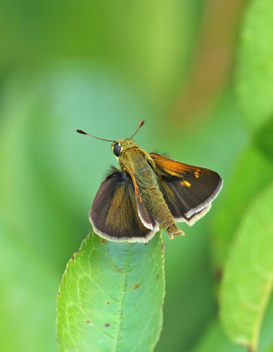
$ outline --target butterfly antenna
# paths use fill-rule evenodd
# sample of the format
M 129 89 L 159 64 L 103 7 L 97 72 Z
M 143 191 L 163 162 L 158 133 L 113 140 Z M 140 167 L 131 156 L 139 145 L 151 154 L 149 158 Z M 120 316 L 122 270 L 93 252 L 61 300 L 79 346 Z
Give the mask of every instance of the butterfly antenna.
M 129 138 L 127 139 L 131 139 L 134 135 L 135 136 L 138 131 L 143 125 L 145 122 L 145 120 L 142 120 L 139 125 L 137 129 L 133 135 Z
M 89 134 L 83 131 L 83 130 L 78 129 L 75 131 L 81 134 L 87 135 L 96 139 L 97 139 L 110 142 L 115 142 L 114 140 L 110 140 L 97 137 Z

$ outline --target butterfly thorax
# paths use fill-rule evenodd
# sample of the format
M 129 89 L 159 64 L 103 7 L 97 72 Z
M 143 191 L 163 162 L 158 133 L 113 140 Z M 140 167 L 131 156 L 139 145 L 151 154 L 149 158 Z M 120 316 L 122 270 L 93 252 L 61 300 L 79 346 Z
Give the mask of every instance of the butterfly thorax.
M 122 149 L 119 156 L 118 161 L 122 172 L 129 173 L 132 177 L 137 178 L 140 187 L 147 188 L 154 187 L 158 187 L 156 178 L 155 174 L 153 170 L 155 167 L 153 160 L 148 153 L 143 150 L 132 140 L 127 139 L 123 139 L 123 140 L 116 141 L 121 145 Z

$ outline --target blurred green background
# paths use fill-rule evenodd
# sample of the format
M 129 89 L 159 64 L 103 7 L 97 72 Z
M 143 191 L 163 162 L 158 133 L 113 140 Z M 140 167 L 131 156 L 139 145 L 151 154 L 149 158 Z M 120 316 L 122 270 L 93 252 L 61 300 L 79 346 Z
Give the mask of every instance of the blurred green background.
M 1 286 L 0 291 L 0 351 L 56 351 L 56 296 L 66 264 L 90 230 L 88 212 L 103 177 L 111 164 L 117 165 L 108 143 L 78 135 L 75 129 L 82 129 L 99 137 L 110 139 L 129 137 L 143 118 L 147 122 L 134 139 L 146 151 L 164 153 L 179 161 L 213 169 L 224 177 L 224 186 L 210 213 L 191 228 L 180 224 L 187 236 L 170 241 L 165 233 L 166 296 L 164 310 L 164 326 L 156 351 L 244 351 L 227 340 L 219 323 L 217 295 L 223 265 L 235 230 L 249 201 L 273 179 L 273 131 L 272 32 L 269 12 L 272 19 L 273 5 L 269 1 L 253 2 L 243 1 L 191 0 L 123 1 L 1 0 L 0 5 L 0 259 Z

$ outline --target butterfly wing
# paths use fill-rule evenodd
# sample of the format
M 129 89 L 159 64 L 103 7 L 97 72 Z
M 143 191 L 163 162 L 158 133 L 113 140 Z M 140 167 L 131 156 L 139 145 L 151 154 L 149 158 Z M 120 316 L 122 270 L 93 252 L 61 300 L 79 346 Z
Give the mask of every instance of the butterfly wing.
M 160 188 L 163 194 L 165 200 L 173 216 L 176 221 L 184 221 L 191 225 L 207 213 L 211 206 L 211 202 L 216 198 L 222 187 L 223 182 L 221 176 L 217 173 L 211 170 L 182 163 L 176 161 L 165 157 L 156 153 L 150 153 L 156 165 L 156 172 L 158 177 Z
M 152 216 L 144 207 L 139 196 L 136 196 L 136 192 L 131 177 L 128 175 L 115 168 L 112 168 L 112 173 L 105 178 L 100 187 L 96 195 L 90 211 L 90 220 L 94 228 L 95 232 L 103 237 L 112 241 L 146 242 L 151 238 L 158 229 L 158 225 Z

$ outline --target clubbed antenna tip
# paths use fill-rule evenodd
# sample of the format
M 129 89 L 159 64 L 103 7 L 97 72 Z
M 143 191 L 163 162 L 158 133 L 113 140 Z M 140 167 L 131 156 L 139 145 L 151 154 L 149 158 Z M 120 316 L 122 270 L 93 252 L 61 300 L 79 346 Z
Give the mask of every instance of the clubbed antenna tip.
M 142 120 L 139 125 L 137 129 L 133 135 L 128 139 L 130 139 L 134 136 L 143 125 L 145 122 L 145 120 Z
M 75 131 L 78 132 L 78 133 L 86 135 L 87 133 L 82 130 L 78 129 Z

